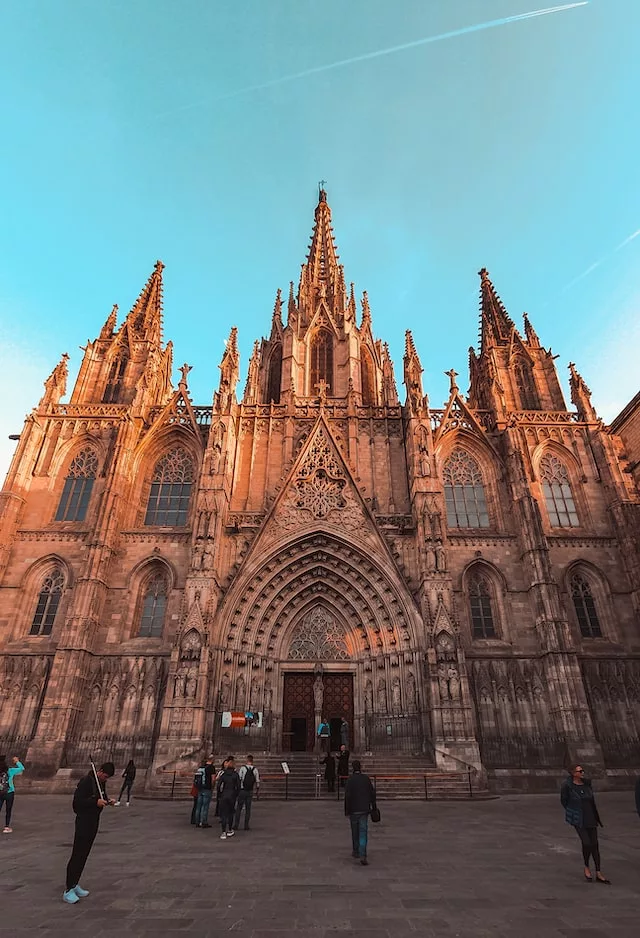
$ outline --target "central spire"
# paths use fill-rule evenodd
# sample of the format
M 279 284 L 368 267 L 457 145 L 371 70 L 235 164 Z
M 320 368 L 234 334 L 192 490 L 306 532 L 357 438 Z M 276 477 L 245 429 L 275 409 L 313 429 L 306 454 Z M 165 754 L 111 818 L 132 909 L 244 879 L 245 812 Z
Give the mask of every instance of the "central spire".
M 308 324 L 314 315 L 319 301 L 324 300 L 335 317 L 344 316 L 345 296 L 344 271 L 339 259 L 334 240 L 331 210 L 328 203 L 323 181 L 320 185 L 317 205 L 315 211 L 315 220 L 307 258 L 302 267 L 299 292 L 299 304 L 305 313 L 304 318 Z

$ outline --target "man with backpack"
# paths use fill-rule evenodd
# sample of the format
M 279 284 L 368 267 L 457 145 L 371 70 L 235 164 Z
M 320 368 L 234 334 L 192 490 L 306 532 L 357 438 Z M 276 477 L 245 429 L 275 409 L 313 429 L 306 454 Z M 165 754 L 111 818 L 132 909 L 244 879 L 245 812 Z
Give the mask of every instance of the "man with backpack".
M 213 790 L 213 781 L 215 773 L 215 767 L 213 763 L 213 756 L 209 756 L 203 766 L 201 766 L 197 771 L 194 778 L 194 788 L 198 790 L 198 797 L 196 805 L 195 820 L 196 826 L 200 828 L 209 828 L 208 817 Z
M 260 783 L 260 779 L 258 770 L 253 763 L 253 757 L 250 753 L 246 758 L 246 762 L 239 770 L 240 789 L 238 797 L 234 822 L 234 830 L 238 830 L 243 806 L 245 810 L 245 817 L 244 830 L 250 830 L 249 826 L 252 802 L 254 791 L 258 792 Z

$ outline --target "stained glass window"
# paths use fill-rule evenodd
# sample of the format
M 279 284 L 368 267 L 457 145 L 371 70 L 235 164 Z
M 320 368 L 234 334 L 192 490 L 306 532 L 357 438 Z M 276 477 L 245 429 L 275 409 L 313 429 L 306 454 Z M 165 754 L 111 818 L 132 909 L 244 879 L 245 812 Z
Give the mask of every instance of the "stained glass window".
M 159 573 L 147 579 L 143 592 L 139 637 L 162 637 L 167 601 L 167 583 L 166 578 L 163 574 Z
M 540 476 L 551 527 L 579 527 L 579 522 L 566 467 L 554 453 L 546 453 L 540 461 Z
M 97 474 L 98 464 L 97 454 L 91 449 L 83 449 L 75 457 L 70 465 L 56 513 L 55 520 L 73 522 L 84 521 L 93 485 Z
M 325 329 L 320 329 L 313 337 L 310 350 L 310 395 L 316 396 L 320 382 L 324 380 L 330 392 L 333 382 L 333 341 L 331 333 Z
M 602 632 L 590 584 L 586 578 L 580 574 L 576 573 L 571 578 L 570 585 L 572 598 L 582 637 L 587 638 L 595 638 L 602 637 Z
M 30 635 L 50 635 L 51 633 L 60 602 L 65 583 L 63 571 L 58 567 L 54 567 L 44 578 L 38 597 L 37 604 L 30 631 Z
M 478 464 L 475 459 L 462 449 L 454 449 L 446 461 L 443 474 L 448 527 L 453 528 L 489 528 L 489 519 L 482 475 Z
M 154 472 L 146 510 L 145 525 L 172 526 L 182 526 L 187 524 L 189 504 L 194 475 L 194 465 L 191 455 L 183 447 L 174 447 L 157 462 Z
M 473 638 L 478 639 L 491 638 L 496 636 L 491 600 L 491 589 L 486 577 L 476 572 L 471 575 L 469 582 L 469 596 Z

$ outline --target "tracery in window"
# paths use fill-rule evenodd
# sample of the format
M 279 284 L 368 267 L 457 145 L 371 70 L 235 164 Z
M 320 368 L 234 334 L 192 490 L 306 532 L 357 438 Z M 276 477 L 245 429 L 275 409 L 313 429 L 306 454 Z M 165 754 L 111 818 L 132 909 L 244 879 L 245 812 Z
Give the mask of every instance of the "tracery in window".
M 182 447 L 176 446 L 159 459 L 155 467 L 145 515 L 145 525 L 171 526 L 182 526 L 187 524 L 189 504 L 194 475 L 194 466 L 192 456 Z
M 140 624 L 138 632 L 139 637 L 162 637 L 166 610 L 168 589 L 166 576 L 162 573 L 158 572 L 147 579 L 143 587 L 140 617 Z
M 582 638 L 597 638 L 602 637 L 602 631 L 590 583 L 581 573 L 574 573 L 570 580 L 570 590 Z
M 455 449 L 445 462 L 443 476 L 448 527 L 453 528 L 489 528 L 489 521 L 483 479 L 478 463 L 471 455 L 461 449 Z
M 515 379 L 519 397 L 520 407 L 524 410 L 534 410 L 539 409 L 539 402 L 532 373 L 531 368 L 527 362 L 520 358 L 516 361 L 514 369 Z
M 333 383 L 333 336 L 327 329 L 319 329 L 312 338 L 310 349 L 310 395 L 316 396 L 320 382 L 325 381 L 327 389 L 330 393 Z
M 468 582 L 468 589 L 472 626 L 472 634 L 474 639 L 494 638 L 496 634 L 491 598 L 491 588 L 487 577 L 477 570 L 470 575 Z
M 567 468 L 554 453 L 545 453 L 540 461 L 539 473 L 542 483 L 546 506 L 551 526 L 556 527 L 579 527 L 579 521 L 571 489 Z
M 267 394 L 267 403 L 280 404 L 282 361 L 282 346 L 278 343 L 273 350 L 269 362 Z
M 107 383 L 103 397 L 103 403 L 117 403 L 120 399 L 122 384 L 129 359 L 126 349 L 122 349 L 118 357 L 113 360 L 108 374 Z
M 55 566 L 47 574 L 43 580 L 30 630 L 30 636 L 41 636 L 50 635 L 55 621 L 65 584 L 65 580 L 63 572 L 59 566 Z
M 375 371 L 372 357 L 367 347 L 361 346 L 361 376 L 362 402 L 363 406 L 371 406 L 376 404 L 375 381 Z
M 69 468 L 55 517 L 55 521 L 79 522 L 84 521 L 86 514 L 92 489 L 98 470 L 98 458 L 96 452 L 92 449 L 88 448 L 80 451 L 74 458 Z

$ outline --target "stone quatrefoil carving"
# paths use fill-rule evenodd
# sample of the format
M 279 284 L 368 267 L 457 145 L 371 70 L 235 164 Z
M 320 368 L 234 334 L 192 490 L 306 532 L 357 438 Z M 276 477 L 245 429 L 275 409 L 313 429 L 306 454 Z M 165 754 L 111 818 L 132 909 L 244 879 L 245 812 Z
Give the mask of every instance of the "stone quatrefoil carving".
M 346 483 L 342 469 L 330 443 L 321 430 L 313 442 L 296 478 L 295 485 L 296 495 L 295 504 L 298 509 L 309 511 L 317 519 L 326 518 L 333 510 L 343 509 L 346 505 L 343 493 Z
M 317 608 L 308 614 L 296 629 L 289 650 L 289 660 L 345 660 L 349 659 L 344 633 L 341 627 L 327 611 L 321 608 Z

